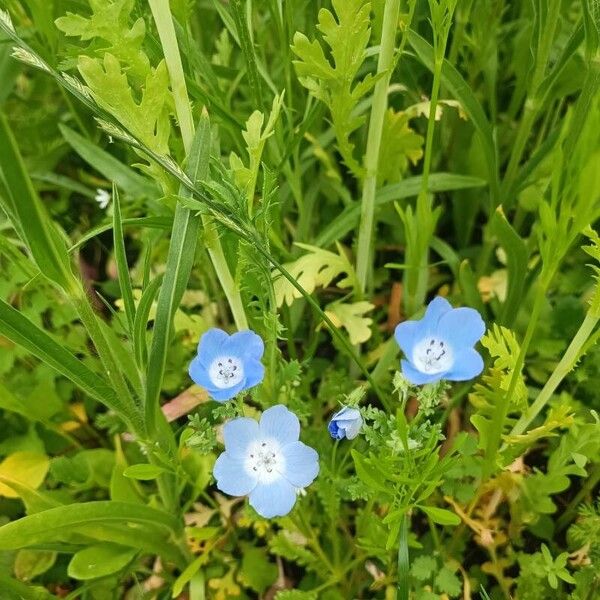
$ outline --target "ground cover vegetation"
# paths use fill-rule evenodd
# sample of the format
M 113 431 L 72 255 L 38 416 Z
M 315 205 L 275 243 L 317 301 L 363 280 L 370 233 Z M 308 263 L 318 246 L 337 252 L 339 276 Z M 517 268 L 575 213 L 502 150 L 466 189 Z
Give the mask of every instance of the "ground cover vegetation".
M 71 0 L 1 0 L 0 26 L 0 598 L 349 600 L 354 599 L 600 599 L 600 346 L 600 236 L 600 5 L 598 0 Z

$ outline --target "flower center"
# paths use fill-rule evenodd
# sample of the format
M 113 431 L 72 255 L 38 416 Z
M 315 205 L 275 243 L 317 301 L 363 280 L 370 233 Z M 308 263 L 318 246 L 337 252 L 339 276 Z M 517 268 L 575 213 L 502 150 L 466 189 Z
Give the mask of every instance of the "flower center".
M 209 368 L 209 376 L 214 385 L 219 388 L 230 388 L 240 383 L 244 377 L 244 371 L 242 362 L 239 358 L 231 356 L 222 356 L 215 359 L 211 364 Z
M 248 473 L 257 477 L 261 483 L 269 483 L 279 478 L 282 474 L 285 467 L 285 459 L 281 451 L 279 443 L 273 439 L 265 439 L 253 442 L 248 448 L 245 463 L 245 468 Z
M 414 365 L 419 371 L 429 374 L 435 374 L 447 371 L 452 367 L 453 361 L 452 351 L 446 343 L 438 338 L 428 337 L 416 344 L 413 353 L 413 361 Z

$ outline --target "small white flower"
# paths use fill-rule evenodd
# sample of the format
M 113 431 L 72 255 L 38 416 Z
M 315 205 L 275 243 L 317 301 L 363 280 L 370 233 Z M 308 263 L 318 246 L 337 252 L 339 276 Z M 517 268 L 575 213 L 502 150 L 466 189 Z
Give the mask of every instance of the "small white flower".
M 104 210 L 108 207 L 111 199 L 111 195 L 105 190 L 98 188 L 96 191 L 95 201 L 96 201 L 101 209 Z

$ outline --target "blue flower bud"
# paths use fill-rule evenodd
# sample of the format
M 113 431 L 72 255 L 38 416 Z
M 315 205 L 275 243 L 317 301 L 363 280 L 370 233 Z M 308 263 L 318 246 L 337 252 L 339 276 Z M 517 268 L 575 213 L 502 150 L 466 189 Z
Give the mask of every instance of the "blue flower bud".
M 340 440 L 344 438 L 352 440 L 359 434 L 363 421 L 360 411 L 358 409 L 345 406 L 341 410 L 334 414 L 328 426 L 328 430 L 332 438 Z

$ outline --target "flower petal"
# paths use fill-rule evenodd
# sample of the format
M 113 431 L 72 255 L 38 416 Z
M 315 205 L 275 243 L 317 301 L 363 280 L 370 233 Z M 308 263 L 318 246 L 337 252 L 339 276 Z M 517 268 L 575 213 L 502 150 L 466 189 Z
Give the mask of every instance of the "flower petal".
M 247 358 L 252 358 L 258 361 L 262 358 L 264 351 L 264 343 L 261 337 L 251 330 L 246 330 L 237 332 L 230 336 L 224 346 L 232 355 Z
M 213 474 L 217 482 L 218 489 L 227 494 L 235 496 L 243 496 L 252 492 L 255 488 L 257 484 L 257 478 L 249 474 L 244 467 L 244 461 L 238 458 L 234 458 L 227 452 L 223 452 L 217 459 L 213 470 Z
M 422 321 L 423 326 L 435 328 L 438 322 L 443 315 L 453 310 L 452 306 L 446 299 L 441 296 L 436 296 L 428 305 L 423 318 Z
M 199 356 L 196 356 L 190 364 L 188 371 L 191 379 L 198 385 L 208 390 L 213 389 L 214 386 L 209 376 L 207 368 L 201 363 Z
M 318 453 L 312 448 L 299 441 L 285 445 L 281 450 L 285 458 L 285 471 L 283 474 L 286 479 L 296 487 L 302 488 L 308 486 L 315 479 L 319 472 Z
M 424 373 L 418 370 L 410 363 L 407 360 L 401 359 L 401 367 L 402 373 L 408 381 L 414 385 L 421 385 L 437 381 L 445 378 L 445 372 L 430 374 Z
M 344 406 L 344 407 L 333 415 L 332 419 L 340 421 L 354 420 L 361 419 L 361 414 L 359 410 L 348 406 Z
M 338 420 L 338 424 L 339 428 L 345 432 L 345 436 L 349 441 L 357 437 L 360 431 L 362 424 L 362 419 L 360 416 L 358 419 L 346 420 Z
M 250 505 L 264 518 L 270 518 L 280 516 L 284 516 L 290 512 L 294 505 L 297 497 L 296 488 L 283 477 L 268 484 L 258 484 L 252 491 L 249 496 Z
M 404 355 L 409 357 L 412 356 L 414 345 L 425 336 L 425 331 L 422 325 L 422 321 L 404 321 L 395 328 L 394 336 Z
M 462 307 L 453 310 L 443 315 L 440 319 L 438 325 L 438 331 L 440 336 L 447 340 L 456 354 L 465 346 L 469 347 L 472 346 L 484 335 L 486 328 L 485 324 L 478 311 L 474 309 L 466 307 Z
M 201 337 L 198 346 L 198 359 L 204 366 L 208 368 L 210 364 L 221 352 L 222 347 L 230 337 L 225 331 L 217 328 L 211 328 L 204 333 Z
M 250 358 L 246 358 L 244 362 L 244 371 L 246 380 L 245 384 L 245 388 L 249 388 L 253 387 L 257 385 L 262 381 L 264 377 L 265 371 L 263 364 L 257 360 Z
M 219 402 L 224 402 L 234 397 L 241 391 L 246 388 L 245 379 L 244 379 L 237 384 L 231 387 L 227 388 L 218 388 L 213 385 L 212 389 L 206 388 L 211 398 Z
M 484 365 L 481 355 L 473 348 L 467 348 L 462 350 L 455 356 L 453 368 L 444 375 L 444 379 L 455 381 L 464 381 L 469 380 L 477 376 L 483 371 Z
M 283 445 L 299 440 L 300 426 L 299 421 L 296 415 L 284 406 L 280 404 L 272 407 L 264 411 L 260 420 L 260 431 L 263 436 L 274 438 Z
M 254 419 L 243 417 L 239 417 L 225 423 L 223 427 L 223 436 L 227 453 L 236 458 L 245 458 L 246 451 L 251 443 L 259 438 L 259 429 L 258 422 Z

